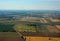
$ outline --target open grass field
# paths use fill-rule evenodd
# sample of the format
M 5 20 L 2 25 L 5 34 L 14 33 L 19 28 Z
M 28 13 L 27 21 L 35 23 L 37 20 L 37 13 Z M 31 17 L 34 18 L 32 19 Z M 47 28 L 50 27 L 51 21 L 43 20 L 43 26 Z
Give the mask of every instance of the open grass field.
M 50 40 L 49 39 L 49 37 L 35 37 L 29 36 L 25 36 L 26 40 L 27 41 L 56 41 L 60 41 L 60 38 L 56 37 L 50 37 Z

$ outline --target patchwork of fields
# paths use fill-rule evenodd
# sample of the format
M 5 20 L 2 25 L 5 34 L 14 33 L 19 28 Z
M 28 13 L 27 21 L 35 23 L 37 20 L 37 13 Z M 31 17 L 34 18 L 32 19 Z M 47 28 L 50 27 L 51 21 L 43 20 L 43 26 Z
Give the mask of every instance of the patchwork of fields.
M 12 40 L 15 41 L 15 40 L 13 40 L 13 37 L 14 39 L 18 39 L 20 41 L 19 38 L 21 39 L 20 34 L 25 38 L 26 38 L 26 41 L 60 41 L 60 20 L 58 19 L 48 17 L 46 18 L 46 16 L 43 17 L 37 18 L 36 17 L 22 17 L 22 18 L 19 18 L 16 20 L 14 19 L 14 20 L 11 20 L 9 21 L 10 20 L 0 19 L 0 35 L 2 35 L 0 37 L 1 37 L 0 40 L 3 40 L 4 41 L 3 39 L 5 38 L 5 39 L 7 39 L 7 41 L 10 39 L 12 39 L 10 41 Z M 13 33 L 17 33 L 19 36 L 16 36 L 16 34 L 13 34 Z M 51 38 L 51 40 L 48 39 Z M 7 35 L 8 37 L 6 37 Z M 10 37 L 11 34 L 11 37 Z M 12 32 L 10 33 L 10 32 Z M 3 37 L 3 36 L 5 36 Z M 4 20 L 5 20 L 5 21 Z M 14 20 L 15 20 L 15 21 Z M 2 33 L 3 32 L 3 33 Z M 15 35 L 15 36 L 14 36 Z M 16 36 L 16 37 L 15 36 Z M 22 40 L 23 40 L 23 39 Z
M 44 36 L 48 37 L 46 36 L 56 37 L 60 37 L 59 33 L 60 35 L 60 31 L 55 25 L 51 25 L 47 24 L 47 26 L 44 22 L 44 24 L 38 23 L 34 24 L 36 23 L 32 23 L 28 22 L 31 24 L 25 23 L 17 23 L 14 27 L 14 29 L 18 32 L 23 33 L 23 35 L 27 36 L 25 35 L 29 36 L 27 35 L 34 36 L 43 36 L 46 37 Z

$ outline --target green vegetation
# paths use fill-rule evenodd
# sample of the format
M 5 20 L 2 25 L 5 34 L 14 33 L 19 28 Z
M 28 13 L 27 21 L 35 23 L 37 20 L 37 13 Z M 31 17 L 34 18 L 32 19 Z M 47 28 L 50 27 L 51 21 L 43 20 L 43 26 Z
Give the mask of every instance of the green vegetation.
M 15 30 L 13 28 L 14 25 L 12 24 L 0 23 L 0 32 L 15 32 Z
M 37 27 L 39 31 L 40 32 L 49 32 L 47 28 L 46 29 L 46 25 L 37 25 L 36 29 Z
M 46 29 L 46 25 L 37 24 L 33 23 L 34 24 L 29 23 L 31 24 L 25 23 L 17 23 L 14 27 L 15 30 L 21 32 L 49 32 L 47 28 Z
M 29 26 L 25 24 L 16 24 L 14 27 L 15 30 L 22 32 L 36 32 L 35 27 L 33 26 Z

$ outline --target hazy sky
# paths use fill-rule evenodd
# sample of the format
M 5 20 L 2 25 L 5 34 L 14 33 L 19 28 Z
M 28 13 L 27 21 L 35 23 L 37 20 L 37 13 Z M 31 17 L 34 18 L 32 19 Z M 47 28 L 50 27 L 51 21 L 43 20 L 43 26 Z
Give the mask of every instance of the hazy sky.
M 0 0 L 0 10 L 6 10 L 4 9 L 9 10 L 60 10 L 60 0 Z

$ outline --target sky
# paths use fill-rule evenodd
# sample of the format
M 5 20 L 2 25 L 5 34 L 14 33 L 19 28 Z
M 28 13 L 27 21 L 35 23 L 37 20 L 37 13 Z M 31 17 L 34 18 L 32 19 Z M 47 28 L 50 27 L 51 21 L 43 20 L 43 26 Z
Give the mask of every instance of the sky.
M 60 10 L 60 0 L 0 0 L 0 10 Z

